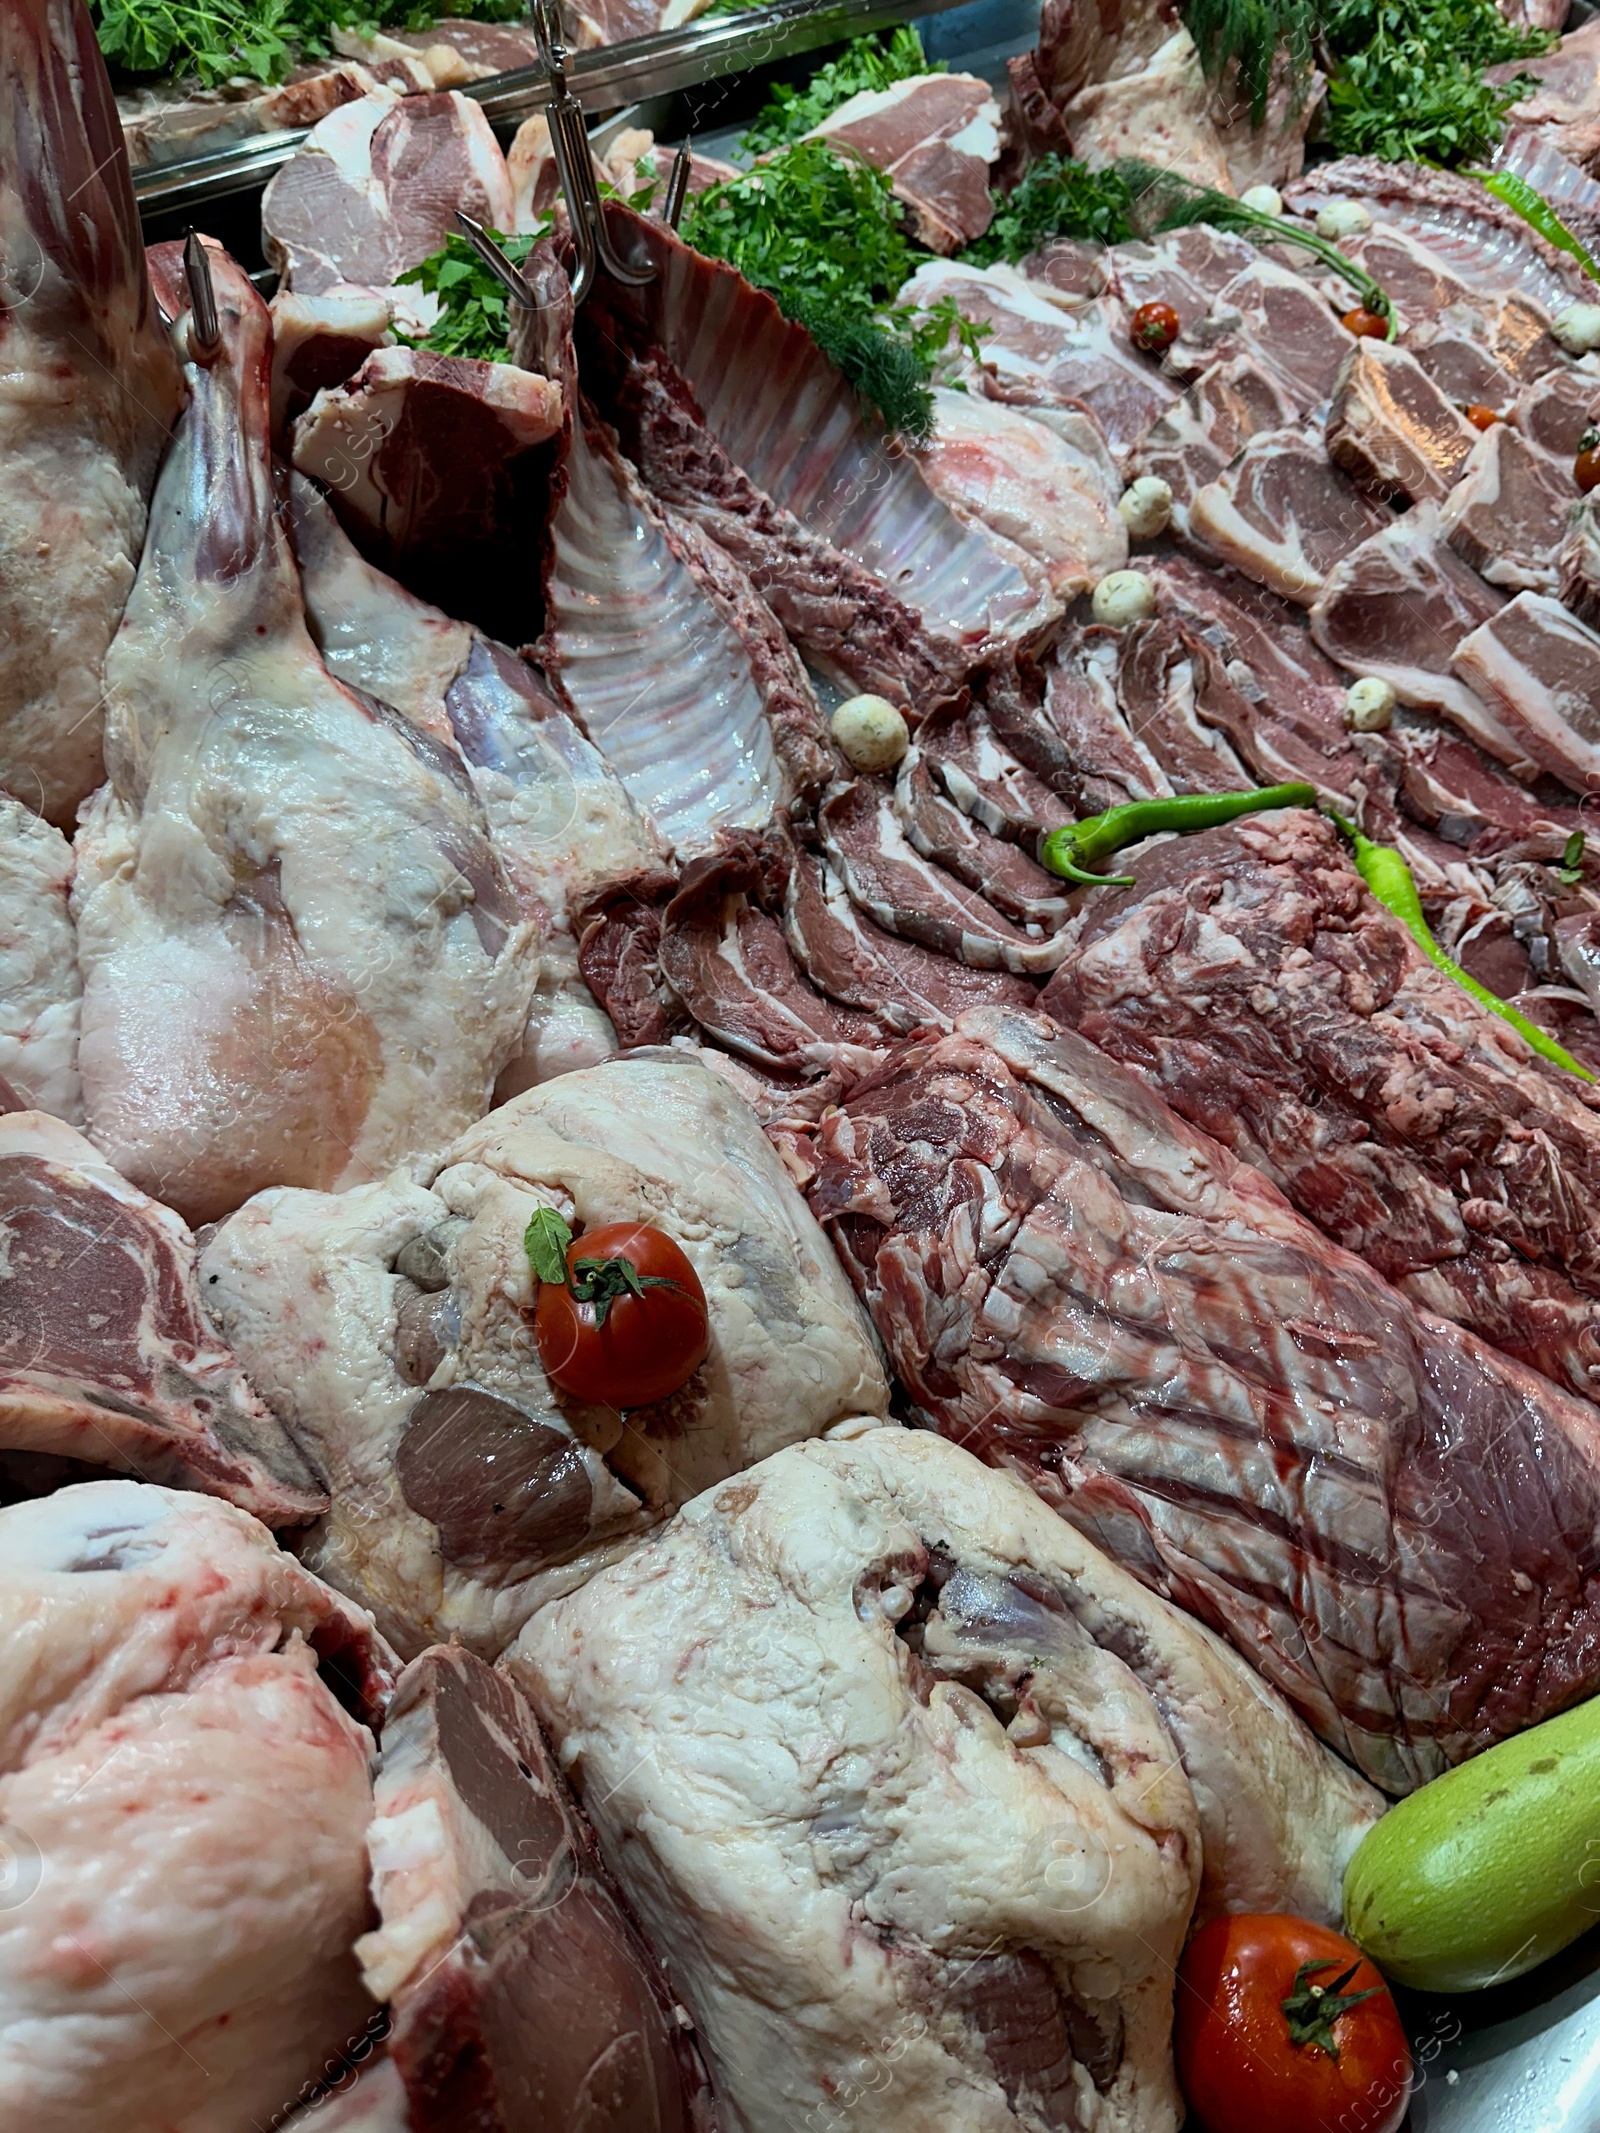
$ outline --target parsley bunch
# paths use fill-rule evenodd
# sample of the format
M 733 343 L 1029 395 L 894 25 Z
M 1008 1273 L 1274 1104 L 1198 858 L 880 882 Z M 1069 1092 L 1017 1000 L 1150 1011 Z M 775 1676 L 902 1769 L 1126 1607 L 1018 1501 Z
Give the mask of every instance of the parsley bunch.
M 964 249 L 963 259 L 984 267 L 1002 260 L 1014 264 L 1053 236 L 1088 239 L 1108 245 L 1124 241 L 1135 235 L 1129 220 L 1130 191 L 1126 179 L 1115 170 L 1090 172 L 1082 164 L 1051 153 L 1032 164 L 1012 193 L 995 195 L 995 212 L 987 233 Z
M 857 93 L 883 90 L 900 81 L 946 70 L 942 64 L 929 64 L 916 28 L 901 24 L 886 43 L 874 34 L 852 40 L 838 57 L 820 67 L 803 90 L 778 84 L 751 128 L 742 136 L 741 149 L 752 157 L 797 141 Z
M 1535 85 L 1532 77 L 1521 74 L 1499 87 L 1484 79 L 1484 68 L 1546 52 L 1558 41 L 1554 33 L 1518 30 L 1501 16 L 1491 0 L 1337 0 L 1323 27 L 1326 46 L 1335 59 L 1328 95 L 1333 145 L 1339 152 L 1453 167 L 1485 157 L 1500 139 L 1505 112 Z
M 436 324 L 420 340 L 396 335 L 403 344 L 443 355 L 506 362 L 510 329 L 509 296 L 464 238 L 451 233 L 443 249 L 400 275 L 397 281 L 416 285 L 440 298 L 442 308 Z M 491 231 L 490 235 L 513 264 L 521 266 L 536 238 L 532 235 L 502 237 Z
M 166 73 L 195 76 L 204 87 L 214 87 L 230 79 L 251 79 L 269 85 L 282 82 L 301 59 L 328 56 L 334 29 L 369 31 L 381 27 L 420 30 L 449 15 L 470 13 L 479 20 L 515 20 L 524 14 L 527 0 L 91 0 L 91 11 L 101 48 L 110 63 L 131 73 Z
M 798 141 L 747 173 L 690 197 L 681 232 L 698 251 L 729 261 L 748 280 L 772 294 L 787 317 L 803 325 L 863 396 L 875 403 L 889 427 L 925 439 L 931 429 L 930 358 L 909 331 L 882 308 L 909 277 L 918 260 L 902 229 L 890 181 L 884 174 L 852 157 L 838 155 L 823 141 Z

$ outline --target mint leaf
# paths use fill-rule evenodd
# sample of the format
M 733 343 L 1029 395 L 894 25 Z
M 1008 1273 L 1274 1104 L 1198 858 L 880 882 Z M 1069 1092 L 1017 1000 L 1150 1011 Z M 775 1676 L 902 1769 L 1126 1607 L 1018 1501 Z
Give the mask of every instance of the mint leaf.
M 566 1253 L 572 1241 L 572 1231 L 553 1208 L 541 1207 L 531 1217 L 524 1235 L 524 1247 L 535 1278 L 541 1283 L 565 1284 L 567 1277 Z

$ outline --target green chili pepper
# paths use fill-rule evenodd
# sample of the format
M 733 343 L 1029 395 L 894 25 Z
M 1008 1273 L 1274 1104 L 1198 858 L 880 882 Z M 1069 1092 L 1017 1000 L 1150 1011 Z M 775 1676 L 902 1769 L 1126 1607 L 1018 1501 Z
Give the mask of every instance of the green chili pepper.
M 1436 942 L 1427 923 L 1415 881 L 1403 856 L 1397 850 L 1372 842 L 1343 817 L 1329 809 L 1330 816 L 1352 847 L 1356 869 L 1376 898 L 1401 919 L 1430 961 L 1485 1007 L 1511 1024 L 1535 1052 L 1591 1083 L 1597 1078 L 1538 1026 L 1485 987 L 1451 959 Z
M 1318 795 L 1310 784 L 1290 783 L 1260 789 L 1220 794 L 1198 794 L 1127 803 L 1051 832 L 1040 845 L 1040 861 L 1049 871 L 1068 881 L 1093 885 L 1133 886 L 1133 876 L 1107 877 L 1090 870 L 1120 850 L 1159 832 L 1188 833 L 1223 824 L 1250 812 L 1285 807 L 1316 807 Z
M 1564 223 L 1538 191 L 1519 175 L 1508 171 L 1489 172 L 1478 170 L 1464 173 L 1479 180 L 1485 188 L 1512 208 L 1552 245 L 1575 258 L 1591 277 L 1600 282 L 1600 266 L 1571 229 Z

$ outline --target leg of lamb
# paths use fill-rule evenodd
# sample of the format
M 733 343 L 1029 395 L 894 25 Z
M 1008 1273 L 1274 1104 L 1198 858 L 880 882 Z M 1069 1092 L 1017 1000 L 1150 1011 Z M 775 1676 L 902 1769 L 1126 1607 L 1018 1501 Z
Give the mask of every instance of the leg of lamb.
M 286 2116 L 307 2086 L 361 2042 L 376 2011 L 362 1985 L 352 1946 L 369 1917 L 364 1836 L 371 1814 L 371 1734 L 394 1671 L 368 1620 L 281 1553 L 256 1521 L 225 1503 L 109 1480 L 0 1510 L 0 1607 L 9 1628 L 0 1679 L 0 1810 L 20 1873 L 0 1912 L 0 2117 L 39 2133 L 234 2133 Z

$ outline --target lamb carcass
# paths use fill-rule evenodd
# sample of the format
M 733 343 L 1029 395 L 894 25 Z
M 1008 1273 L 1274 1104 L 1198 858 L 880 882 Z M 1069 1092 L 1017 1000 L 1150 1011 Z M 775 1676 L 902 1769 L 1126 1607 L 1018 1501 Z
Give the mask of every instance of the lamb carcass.
M 69 900 L 73 854 L 61 832 L 20 803 L 0 794 L 0 1074 L 27 1106 L 48 1112 L 75 1126 L 83 1122 L 78 1056 L 81 986 Z
M 1146 1582 L 1222 1631 L 1331 1745 L 1396 1793 L 1593 1691 L 1600 1680 L 1600 1413 L 1417 1305 L 1294 1213 L 1267 1181 L 1180 1119 L 1131 1071 L 1046 1017 L 980 1008 L 962 1017 L 950 1036 L 905 1045 L 816 1128 L 809 1197 L 868 1301 L 896 1372 L 918 1409 L 942 1431 L 1023 1474 L 1053 1505 Z
M 183 397 L 182 377 L 151 295 L 119 114 L 89 15 L 79 0 L 18 0 L 0 12 L 0 586 L 0 783 L 52 822 L 70 829 L 76 807 L 102 779 L 102 661 L 134 581 L 158 459 Z
M 231 1352 L 204 1322 L 197 1290 L 194 1241 L 180 1218 L 127 1183 L 81 1135 L 51 1116 L 15 1110 L 0 1118 L 0 1463 L 6 1488 L 31 1494 L 81 1473 L 110 1470 L 224 1497 L 274 1526 L 306 1523 L 328 1502 L 297 1448 L 251 1390 Z
M 528 1090 L 425 1166 L 336 1196 L 278 1190 L 253 1199 L 207 1243 L 202 1292 L 259 1388 L 328 1478 L 334 1506 L 304 1551 L 315 1568 L 370 1607 L 407 1654 L 453 1634 L 492 1658 L 541 1599 L 573 1584 L 687 1497 L 771 1450 L 859 1411 L 883 1412 L 888 1392 L 872 1336 L 831 1254 L 747 1107 L 697 1061 L 668 1052 L 629 1056 Z M 626 1415 L 574 1401 L 546 1381 L 525 1315 L 533 1296 L 523 1236 L 535 1208 L 553 1204 L 576 1226 L 628 1219 L 663 1222 L 693 1259 L 709 1299 L 712 1350 L 701 1370 L 671 1401 Z
M 141 575 L 107 664 L 109 779 L 79 829 L 74 902 L 85 991 L 80 1063 L 90 1132 L 121 1172 L 196 1222 L 217 1218 L 266 1184 L 334 1185 L 380 1174 L 408 1150 L 437 1143 L 486 1109 L 495 1078 L 520 1041 L 538 963 L 532 925 L 519 913 L 461 758 L 396 711 L 335 681 L 310 638 L 287 535 L 277 516 L 267 435 L 267 315 L 248 279 L 220 250 L 209 251 L 222 335 L 212 360 L 190 364 L 192 399 L 159 482 Z M 155 254 L 158 270 L 176 279 L 176 246 Z
M 392 1662 L 368 1620 L 277 1549 L 258 1523 L 230 1505 L 127 1481 L 101 1481 L 0 1510 L 0 1586 L 9 1638 L 0 1679 L 0 1807 L 22 1880 L 0 1910 L 0 2104 L 8 2123 L 59 2133 L 224 2133 L 283 2114 L 367 2035 L 377 2011 L 363 1987 L 351 1944 L 369 1919 L 364 1835 L 372 1812 L 370 1732 L 393 1680 Z
M 707 2076 L 690 2027 L 602 1863 L 593 1832 L 579 1816 L 529 1706 L 510 1680 L 457 1646 L 433 1648 L 405 1669 L 386 1716 L 369 1849 L 381 1926 L 357 1944 L 368 1989 L 391 2009 L 389 2049 L 409 2100 L 409 2133 L 530 2133 L 533 2127 L 575 2127 L 593 2133 L 712 2133 L 715 2123 Z
M 765 2133 L 850 2104 L 868 2062 L 875 2133 L 937 2125 L 953 2133 L 1079 2127 L 1159 2133 L 1179 2116 L 1170 2067 L 1171 1968 L 1201 1886 L 1205 1908 L 1289 1904 L 1326 1916 L 1350 1849 L 1379 1807 L 1224 1647 L 1100 1556 L 1017 1484 L 927 1433 L 871 1426 L 783 1452 L 697 1499 L 635 1556 L 535 1616 L 501 1665 L 526 1688 L 559 1747 L 614 1869 L 698 2019 L 726 2122 L 740 2133 Z

